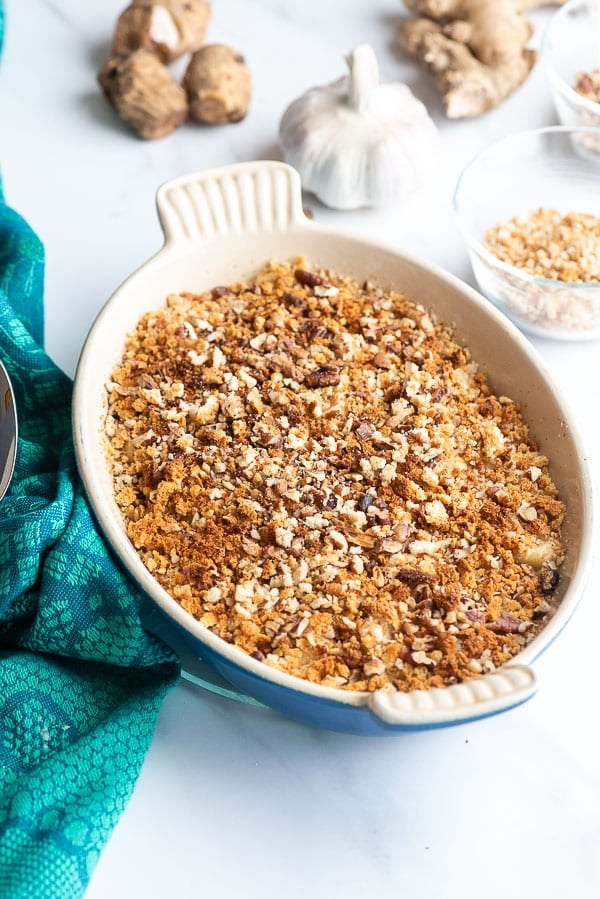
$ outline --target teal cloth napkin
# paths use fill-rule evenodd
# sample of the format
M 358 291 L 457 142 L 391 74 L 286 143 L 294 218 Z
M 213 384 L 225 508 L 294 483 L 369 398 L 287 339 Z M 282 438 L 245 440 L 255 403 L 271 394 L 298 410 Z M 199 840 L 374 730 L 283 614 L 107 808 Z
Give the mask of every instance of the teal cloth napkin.
M 69 899 L 82 896 L 101 850 L 131 794 L 154 729 L 157 713 L 165 693 L 176 681 L 180 670 L 175 656 L 142 628 L 139 615 L 142 595 L 119 568 L 96 527 L 76 471 L 70 427 L 71 384 L 43 351 L 43 246 L 24 220 L 6 206 L 0 193 L 0 357 L 14 383 L 20 430 L 15 476 L 8 494 L 0 504 L 0 898 L 18 899 Z M 3 18 L 0 0 L 0 42 Z

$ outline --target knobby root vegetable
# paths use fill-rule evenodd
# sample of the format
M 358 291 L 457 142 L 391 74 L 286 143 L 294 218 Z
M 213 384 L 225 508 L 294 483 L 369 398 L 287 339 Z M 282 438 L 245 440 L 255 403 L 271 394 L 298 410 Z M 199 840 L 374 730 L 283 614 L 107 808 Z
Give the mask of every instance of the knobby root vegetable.
M 163 137 L 176 129 L 185 120 L 188 111 L 186 94 L 183 88 L 172 78 L 167 69 L 155 54 L 145 49 L 139 49 L 126 56 L 111 57 L 105 64 L 98 77 L 99 82 L 109 100 L 115 107 L 121 118 L 143 139 L 151 140 Z
M 200 47 L 204 40 L 210 16 L 210 4 L 204 0 L 161 0 L 157 3 L 150 0 L 133 0 L 130 6 L 125 9 L 118 19 L 113 40 L 112 56 L 126 55 L 140 48 L 154 52 L 164 63 L 168 63 L 187 53 L 192 53 Z
M 218 124 L 241 121 L 247 113 L 251 97 L 251 77 L 243 57 L 238 51 L 223 45 L 207 45 L 193 54 L 186 72 L 183 83 L 188 97 L 190 113 L 196 120 L 209 124 Z
M 443 100 L 447 116 L 453 119 L 480 115 L 496 106 L 526 80 L 538 55 L 526 45 L 533 32 L 525 10 L 543 5 L 560 5 L 564 0 L 405 0 L 405 5 L 422 18 L 403 21 L 399 29 L 399 42 L 407 52 L 423 61 L 435 79 Z

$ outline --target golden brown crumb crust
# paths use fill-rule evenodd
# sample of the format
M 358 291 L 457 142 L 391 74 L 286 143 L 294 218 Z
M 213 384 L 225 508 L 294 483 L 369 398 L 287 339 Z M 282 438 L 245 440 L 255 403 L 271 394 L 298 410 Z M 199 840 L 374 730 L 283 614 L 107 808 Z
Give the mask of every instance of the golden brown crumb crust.
M 116 498 L 133 544 L 152 576 L 191 614 L 220 637 L 270 665 L 313 682 L 357 690 L 428 688 L 449 685 L 494 669 L 515 654 L 538 632 L 551 610 L 563 549 L 558 535 L 565 508 L 515 403 L 492 394 L 485 378 L 448 329 L 402 295 L 307 268 L 302 260 L 293 265 L 271 264 L 252 281 L 195 295 L 170 296 L 165 307 L 142 317 L 109 384 L 106 430 Z

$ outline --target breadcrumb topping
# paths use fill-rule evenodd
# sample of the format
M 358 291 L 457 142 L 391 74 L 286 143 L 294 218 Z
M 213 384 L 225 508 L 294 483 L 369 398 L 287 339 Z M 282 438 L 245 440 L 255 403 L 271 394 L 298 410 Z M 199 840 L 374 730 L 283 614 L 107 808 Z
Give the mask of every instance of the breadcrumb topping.
M 145 315 L 128 339 L 122 360 L 108 384 L 107 449 L 116 498 L 130 538 L 145 566 L 182 607 L 218 636 L 268 665 L 315 683 L 355 690 L 431 688 L 456 683 L 495 669 L 521 650 L 550 616 L 563 553 L 559 530 L 565 509 L 516 403 L 504 396 L 495 396 L 467 350 L 419 304 L 368 283 L 360 285 L 327 271 L 310 271 L 302 259 L 293 264 L 270 264 L 252 280 L 198 294 L 171 295 L 163 308 Z
M 600 217 L 580 212 L 570 212 L 563 215 L 557 209 L 539 208 L 528 213 L 511 219 L 488 230 L 486 234 L 486 248 L 502 261 L 514 266 L 531 275 L 571 283 L 600 282 Z

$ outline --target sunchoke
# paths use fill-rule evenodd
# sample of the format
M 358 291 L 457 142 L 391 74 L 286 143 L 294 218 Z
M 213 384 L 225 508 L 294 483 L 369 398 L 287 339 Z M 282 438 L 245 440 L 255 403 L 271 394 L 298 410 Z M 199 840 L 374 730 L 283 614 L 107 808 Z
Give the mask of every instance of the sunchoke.
M 222 45 L 207 45 L 192 55 L 183 83 L 188 97 L 190 112 L 192 117 L 203 123 L 216 124 L 241 121 L 247 113 L 251 97 L 251 80 L 248 68 L 242 55 L 232 48 Z
M 203 44 L 210 16 L 210 4 L 203 0 L 134 0 L 122 13 L 117 22 L 113 42 L 112 52 L 114 56 L 126 55 L 141 48 L 155 52 L 164 63 L 168 63 L 187 53 L 192 53 Z
M 174 131 L 186 118 L 188 111 L 186 94 L 183 88 L 172 78 L 167 69 L 155 54 L 145 49 L 139 49 L 128 55 L 109 58 L 100 72 L 98 79 L 108 99 L 115 107 L 119 115 L 141 138 L 149 140 L 160 138 Z

